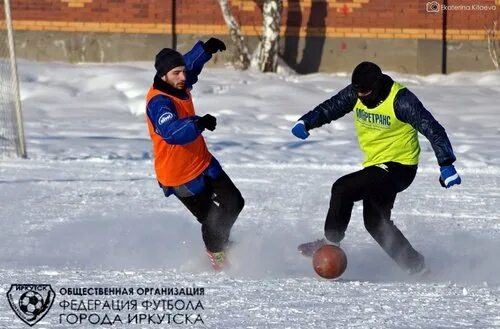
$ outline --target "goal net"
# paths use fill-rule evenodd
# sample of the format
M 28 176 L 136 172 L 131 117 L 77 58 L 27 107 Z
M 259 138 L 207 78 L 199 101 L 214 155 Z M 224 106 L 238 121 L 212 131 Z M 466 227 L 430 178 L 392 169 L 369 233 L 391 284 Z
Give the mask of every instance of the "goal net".
M 26 152 L 23 127 L 17 70 L 14 48 L 13 32 L 10 11 L 10 0 L 0 0 L 0 158 L 26 157 Z

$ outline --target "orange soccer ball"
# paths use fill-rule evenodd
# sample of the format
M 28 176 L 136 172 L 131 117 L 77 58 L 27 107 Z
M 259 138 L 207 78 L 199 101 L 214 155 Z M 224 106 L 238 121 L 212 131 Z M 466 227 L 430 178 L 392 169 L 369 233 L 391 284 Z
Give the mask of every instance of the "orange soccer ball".
M 313 267 L 316 273 L 323 278 L 332 279 L 340 277 L 344 272 L 347 266 L 347 259 L 346 255 L 343 250 L 339 247 L 332 245 L 324 245 L 317 250 L 313 255 Z

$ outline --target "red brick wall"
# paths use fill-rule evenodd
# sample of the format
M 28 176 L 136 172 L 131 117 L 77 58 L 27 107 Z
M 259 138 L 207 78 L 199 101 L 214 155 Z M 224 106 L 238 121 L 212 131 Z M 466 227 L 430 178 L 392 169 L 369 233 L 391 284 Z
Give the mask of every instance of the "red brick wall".
M 425 9 L 427 1 L 367 0 L 326 1 L 318 0 L 285 0 L 282 21 L 283 31 L 290 35 L 310 35 L 337 36 L 341 33 L 346 37 L 399 38 L 438 38 L 442 24 L 442 13 L 428 13 Z M 121 24 L 124 33 L 128 26 L 135 32 L 144 28 L 144 33 L 165 33 L 165 24 L 171 24 L 172 14 L 172 0 L 11 0 L 12 14 L 14 22 L 19 29 L 50 30 L 57 30 L 58 22 L 68 23 L 64 30 L 114 32 L 115 30 L 106 28 L 112 23 Z M 205 30 L 209 33 L 223 34 L 226 30 L 217 0 L 176 0 L 178 32 L 195 34 Z M 491 25 L 494 20 L 499 20 L 499 10 L 469 11 L 448 11 L 448 29 L 456 30 L 456 38 L 468 39 L 467 35 L 480 35 L 486 25 Z M 247 34 L 257 34 L 261 23 L 261 13 L 254 0 L 231 0 L 234 13 Z M 467 4 L 472 5 L 500 6 L 500 0 L 449 0 L 449 5 Z M 76 23 L 99 23 L 95 25 L 88 24 L 84 27 Z M 147 29 L 142 24 L 150 24 Z
M 94 0 L 87 3 L 75 1 L 72 3 L 76 4 L 81 3 L 83 7 L 69 7 L 70 2 L 65 2 L 61 0 L 11 0 L 11 7 L 13 20 L 30 20 L 53 21 L 98 22 L 119 22 L 142 23 L 164 22 L 171 18 L 171 0 Z

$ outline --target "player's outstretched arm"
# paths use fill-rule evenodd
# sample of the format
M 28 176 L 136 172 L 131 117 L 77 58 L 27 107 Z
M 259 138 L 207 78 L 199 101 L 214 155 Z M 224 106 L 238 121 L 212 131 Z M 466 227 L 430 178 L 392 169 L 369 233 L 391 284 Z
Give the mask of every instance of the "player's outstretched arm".
M 218 51 L 224 51 L 226 48 L 225 44 L 220 40 L 215 38 L 211 38 L 206 42 L 198 41 L 190 51 L 183 56 L 184 58 L 186 70 L 186 84 L 189 90 L 198 80 L 198 76 L 201 72 L 205 63 L 209 61 L 214 53 Z
M 337 94 L 323 102 L 301 117 L 299 119 L 292 128 L 292 134 L 297 137 L 303 139 L 307 138 L 310 135 L 308 131 L 314 128 L 317 128 L 334 120 L 337 120 L 353 110 L 357 100 L 357 95 L 355 89 L 350 85 L 349 85 L 337 93 Z

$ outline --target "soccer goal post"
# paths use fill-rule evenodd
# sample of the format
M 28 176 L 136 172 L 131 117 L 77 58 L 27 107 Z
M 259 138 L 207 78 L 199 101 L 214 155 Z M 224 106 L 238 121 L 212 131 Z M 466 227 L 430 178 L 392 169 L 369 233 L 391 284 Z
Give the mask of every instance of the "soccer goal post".
M 10 0 L 2 0 L 4 9 L 0 13 L 0 111 L 0 158 L 19 157 L 26 158 L 27 156 L 24 133 L 17 68 L 14 44 L 13 27 L 11 17 Z

